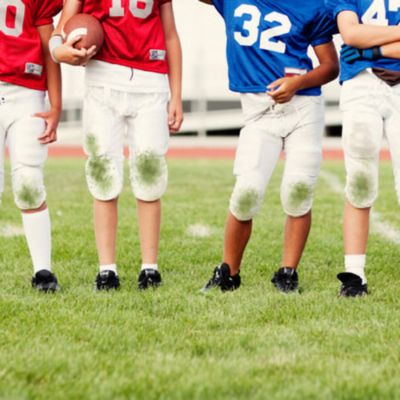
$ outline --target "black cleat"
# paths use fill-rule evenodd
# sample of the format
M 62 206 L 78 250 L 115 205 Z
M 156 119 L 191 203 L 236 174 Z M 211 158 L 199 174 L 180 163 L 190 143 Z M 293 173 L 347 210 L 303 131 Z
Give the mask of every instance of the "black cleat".
M 362 284 L 362 278 L 357 275 L 353 273 L 348 272 L 338 273 L 337 277 L 342 283 L 339 293 L 339 297 L 354 297 L 363 296 L 368 294 L 368 289 L 367 284 Z
M 287 267 L 283 267 L 274 273 L 271 281 L 276 288 L 280 291 L 284 293 L 289 293 L 294 292 L 298 290 L 298 275 L 296 269 Z
M 41 292 L 55 292 L 59 290 L 60 288 L 56 277 L 51 271 L 45 270 L 39 270 L 32 278 L 32 279 L 31 283 L 33 288 Z
M 214 269 L 212 278 L 208 282 L 201 291 L 206 292 L 211 289 L 215 288 L 219 288 L 223 291 L 232 291 L 237 289 L 240 287 L 241 281 L 240 274 L 238 273 L 232 277 L 230 273 L 230 268 L 228 264 L 224 263 L 218 266 Z
M 95 286 L 94 290 L 95 289 L 96 291 L 117 289 L 120 287 L 120 283 L 118 275 L 113 271 L 109 270 L 105 270 L 98 273 L 96 277 Z
M 156 288 L 156 287 L 160 286 L 162 281 L 160 273 L 157 270 L 153 269 L 147 268 L 142 270 L 141 270 L 138 277 L 138 287 L 140 290 L 144 290 L 149 288 L 150 287 Z

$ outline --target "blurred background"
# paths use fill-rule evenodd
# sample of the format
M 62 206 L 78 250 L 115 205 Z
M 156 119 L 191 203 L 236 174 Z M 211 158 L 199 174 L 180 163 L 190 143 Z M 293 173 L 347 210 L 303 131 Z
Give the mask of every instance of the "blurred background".
M 196 0 L 174 0 L 175 17 L 182 44 L 184 57 L 184 76 L 183 89 L 185 120 L 182 130 L 182 135 L 189 136 L 237 136 L 242 125 L 242 119 L 238 94 L 230 92 L 228 88 L 227 69 L 225 54 L 225 34 L 223 20 L 212 6 L 205 5 Z M 64 80 L 64 105 L 63 126 L 73 128 L 80 124 L 82 113 L 81 107 L 82 103 L 84 70 L 80 67 L 63 66 Z M 339 91 L 339 85 L 337 81 L 324 87 L 326 110 L 327 136 L 339 136 L 341 116 L 338 109 Z

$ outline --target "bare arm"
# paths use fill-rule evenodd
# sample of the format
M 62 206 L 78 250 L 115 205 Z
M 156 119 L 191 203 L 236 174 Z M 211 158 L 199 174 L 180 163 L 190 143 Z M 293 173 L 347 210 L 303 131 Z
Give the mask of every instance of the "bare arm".
M 291 100 L 294 95 L 300 90 L 323 85 L 333 80 L 338 76 L 339 70 L 339 63 L 335 47 L 332 41 L 331 42 L 314 47 L 314 50 L 319 61 L 319 66 L 307 73 L 308 74 L 292 77 L 287 77 L 279 79 L 268 86 L 269 91 L 267 93 L 278 103 L 285 103 Z
M 95 55 L 96 51 L 95 45 L 89 49 L 83 49 L 79 50 L 74 48 L 74 44 L 82 38 L 79 36 L 70 41 L 66 41 L 63 45 L 56 48 L 53 53 L 54 56 L 57 61 L 67 63 L 73 65 L 86 65 L 89 60 Z M 58 25 L 54 31 L 53 35 L 61 35 L 65 23 L 73 16 L 81 11 L 82 7 L 82 0 L 66 0 L 64 5 Z
M 47 74 L 47 78 L 48 94 L 51 107 L 49 111 L 35 114 L 36 117 L 43 118 L 46 122 L 46 130 L 39 138 L 40 143 L 47 144 L 56 141 L 57 137 L 56 132 L 60 117 L 62 108 L 61 83 L 61 73 L 60 66 L 52 60 L 48 47 L 48 42 L 51 36 L 53 29 L 52 25 L 39 26 L 38 29 L 45 61 L 45 63 Z
M 343 11 L 338 15 L 337 20 L 340 33 L 344 41 L 347 45 L 361 49 L 365 49 L 371 47 L 380 46 L 400 40 L 400 26 L 383 26 L 369 25 L 360 23 L 357 14 L 351 11 Z
M 62 32 L 62 29 L 66 22 L 73 16 L 81 11 L 82 7 L 82 0 L 66 0 L 64 3 L 63 9 L 58 23 L 54 31 L 53 35 L 59 34 L 59 36 Z
M 209 5 L 213 4 L 212 1 L 213 0 L 199 0 L 199 1 L 207 4 L 211 4 Z
M 180 41 L 176 28 L 172 5 L 170 2 L 162 5 L 160 9 L 162 22 L 166 41 L 167 57 L 169 68 L 169 80 L 171 92 L 171 97 L 169 107 L 169 125 L 171 132 L 175 133 L 179 131 L 183 121 L 182 100 L 182 53 Z
M 399 42 L 395 42 L 385 45 L 381 46 L 381 51 L 382 57 L 392 58 L 396 59 L 400 59 L 400 40 Z

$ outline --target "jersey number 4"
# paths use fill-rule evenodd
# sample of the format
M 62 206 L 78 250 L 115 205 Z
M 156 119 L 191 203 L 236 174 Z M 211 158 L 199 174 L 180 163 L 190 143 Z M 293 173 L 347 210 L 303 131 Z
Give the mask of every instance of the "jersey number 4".
M 392 12 L 397 12 L 400 8 L 400 0 L 389 0 L 388 9 L 386 11 L 385 0 L 373 0 L 370 6 L 363 16 L 361 21 L 365 24 L 371 24 L 375 25 L 386 26 L 390 24 L 387 18 L 387 11 Z
M 25 6 L 22 0 L 2 0 L 0 3 L 0 31 L 6 35 L 16 37 L 20 36 L 23 30 L 23 25 L 25 13 Z
M 154 0 L 129 0 L 129 8 L 132 15 L 138 18 L 144 19 L 148 17 L 152 13 L 154 2 Z M 122 5 L 122 0 L 112 0 L 112 6 L 110 9 L 110 17 L 123 17 L 125 13 L 124 7 Z
M 243 4 L 235 9 L 234 16 L 237 18 L 247 17 L 243 20 L 243 25 L 241 31 L 234 32 L 234 39 L 242 46 L 253 46 L 260 38 L 260 48 L 264 50 L 272 51 L 280 53 L 286 53 L 286 44 L 277 38 L 290 32 L 292 27 L 291 21 L 286 15 L 276 12 L 271 12 L 264 16 L 264 21 L 272 23 L 278 23 L 278 25 L 260 32 L 260 26 L 262 15 L 259 9 L 253 5 Z

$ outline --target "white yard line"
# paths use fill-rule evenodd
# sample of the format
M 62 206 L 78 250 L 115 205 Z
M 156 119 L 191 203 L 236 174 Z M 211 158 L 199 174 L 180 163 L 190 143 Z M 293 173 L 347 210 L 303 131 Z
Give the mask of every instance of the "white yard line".
M 373 233 L 377 234 L 383 238 L 395 244 L 400 244 L 400 231 L 387 222 L 381 217 L 379 213 L 372 210 L 371 213 L 371 226 Z M 329 186 L 331 190 L 335 193 L 339 195 L 344 196 L 344 183 L 340 180 L 338 176 L 332 173 L 325 171 L 321 171 L 320 176 Z
M 24 235 L 24 231 L 22 226 L 7 224 L 5 225 L 0 227 L 0 236 L 5 237 L 9 237 L 22 236 Z
M 196 223 L 198 224 L 191 225 L 188 227 L 186 232 L 188 236 L 192 237 L 205 238 L 211 236 L 212 232 L 212 229 L 208 226 L 200 223 Z

